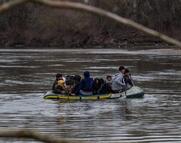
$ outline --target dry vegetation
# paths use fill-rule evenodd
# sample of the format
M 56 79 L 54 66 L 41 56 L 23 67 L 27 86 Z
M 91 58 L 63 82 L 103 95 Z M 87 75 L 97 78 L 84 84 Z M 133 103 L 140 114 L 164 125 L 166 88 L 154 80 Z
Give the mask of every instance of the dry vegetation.
M 0 44 L 5 47 L 20 46 L 43 47 L 41 46 L 50 47 L 78 47 L 97 46 L 102 45 L 115 46 L 124 45 L 125 41 L 127 43 L 156 43 L 161 42 L 151 37 L 145 36 L 145 34 L 139 32 L 133 29 L 129 28 L 125 26 L 121 26 L 114 22 L 104 18 L 99 18 L 95 16 L 85 13 L 81 12 L 77 12 L 69 10 L 60 10 L 34 4 L 28 3 L 14 8 L 3 14 L 0 18 Z M 175 0 L 174 1 L 168 0 L 102 0 L 76 0 L 79 2 L 87 3 L 87 4 L 96 6 L 105 9 L 136 21 L 144 25 L 157 30 L 161 32 L 165 33 L 178 39 L 181 39 L 181 19 L 180 21 L 181 13 L 181 0 Z

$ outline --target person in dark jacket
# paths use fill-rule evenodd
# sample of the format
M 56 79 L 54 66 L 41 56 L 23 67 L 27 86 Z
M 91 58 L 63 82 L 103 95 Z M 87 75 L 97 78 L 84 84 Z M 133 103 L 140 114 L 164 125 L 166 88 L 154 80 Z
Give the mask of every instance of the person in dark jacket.
M 131 75 L 128 69 L 125 69 L 124 72 L 124 76 L 123 76 L 126 86 L 127 89 L 131 88 L 134 84 L 132 79 L 131 76 Z
M 108 75 L 106 78 L 106 80 L 102 85 L 100 91 L 99 89 L 99 94 L 108 94 L 112 92 L 111 86 L 112 82 L 112 76 Z
M 75 75 L 74 78 L 74 86 L 72 90 L 72 94 L 75 95 L 79 95 L 80 87 L 81 76 L 79 75 Z
M 80 95 L 86 95 L 84 96 L 89 95 L 93 95 L 93 78 L 90 77 L 90 73 L 87 71 L 85 71 L 84 74 L 84 79 L 81 80 L 80 85 L 80 92 L 79 90 Z
M 93 82 L 93 93 L 94 95 L 99 93 L 99 91 L 102 85 L 101 86 L 101 82 L 99 78 L 95 78 Z

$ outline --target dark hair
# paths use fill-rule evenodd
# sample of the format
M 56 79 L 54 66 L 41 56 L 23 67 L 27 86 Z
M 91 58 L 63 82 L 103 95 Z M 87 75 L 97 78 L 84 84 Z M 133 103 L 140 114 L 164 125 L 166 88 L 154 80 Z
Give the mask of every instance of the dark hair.
M 129 73 L 130 71 L 126 68 L 124 72 L 125 73 Z
M 81 76 L 79 75 L 74 75 L 74 79 L 75 81 L 80 82 L 81 80 Z
M 58 73 L 56 74 L 56 78 L 62 77 L 62 74 Z
M 104 84 L 105 82 L 103 78 L 101 78 L 99 79 L 101 84 Z
M 66 78 L 65 82 L 67 86 L 68 85 L 73 85 L 74 83 L 74 76 L 70 75 L 67 75 Z
M 111 75 L 107 75 L 106 78 L 106 79 L 111 78 L 113 77 Z
M 121 71 L 126 68 L 124 66 L 120 66 L 119 69 L 119 71 Z
M 85 71 L 84 73 L 84 77 L 90 77 L 90 75 L 89 71 Z

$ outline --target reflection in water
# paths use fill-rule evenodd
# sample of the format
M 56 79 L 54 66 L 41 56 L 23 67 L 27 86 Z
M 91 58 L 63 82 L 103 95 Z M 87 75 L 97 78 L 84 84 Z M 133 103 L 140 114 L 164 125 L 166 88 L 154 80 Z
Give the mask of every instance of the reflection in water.
M 0 49 L 0 109 L 0 125 L 1 129 L 9 127 L 36 129 L 44 133 L 50 133 L 60 137 L 70 138 L 76 140 L 82 140 L 94 142 L 145 142 L 181 142 L 181 127 L 180 123 L 181 117 L 181 83 L 181 70 L 180 59 L 181 53 L 177 50 L 166 49 L 146 50 L 136 50 L 132 51 L 115 49 L 108 49 L 104 50 L 100 49 L 77 49 L 73 50 L 69 49 L 54 49 L 50 50 L 46 49 L 12 49 Z M 54 79 L 55 74 L 59 72 L 65 74 L 82 74 L 84 70 L 89 70 L 96 77 L 103 77 L 108 74 L 114 74 L 119 65 L 126 65 L 132 72 L 135 83 L 145 90 L 146 94 L 143 99 L 123 99 L 96 101 L 68 102 L 63 103 L 59 101 L 45 100 L 42 98 L 44 92 L 50 89 Z M 12 142 L 12 140 L 8 140 L 2 139 L 1 142 Z M 20 143 L 25 141 L 13 140 L 13 142 Z M 26 141 L 30 143 L 35 141 Z

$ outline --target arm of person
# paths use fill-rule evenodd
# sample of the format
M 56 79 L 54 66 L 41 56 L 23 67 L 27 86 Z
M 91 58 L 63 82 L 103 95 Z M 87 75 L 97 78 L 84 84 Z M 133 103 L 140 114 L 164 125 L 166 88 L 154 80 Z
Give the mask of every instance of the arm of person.
M 124 86 L 125 86 L 125 84 L 123 76 L 119 75 L 115 80 L 119 85 Z

